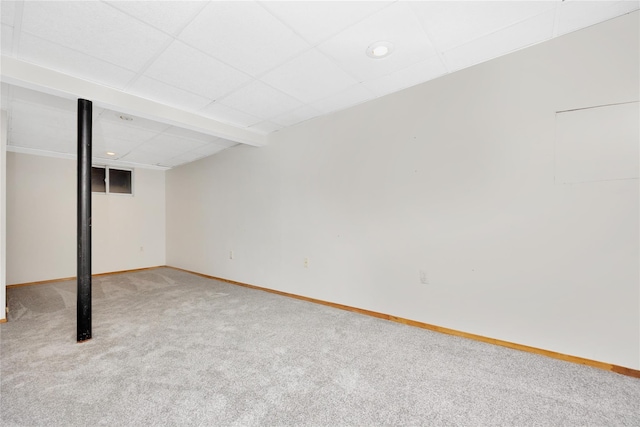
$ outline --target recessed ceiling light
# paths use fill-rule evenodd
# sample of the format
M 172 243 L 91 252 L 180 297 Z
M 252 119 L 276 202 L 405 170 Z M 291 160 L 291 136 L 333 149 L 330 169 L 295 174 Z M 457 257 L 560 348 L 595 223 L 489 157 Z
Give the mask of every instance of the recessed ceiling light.
M 116 154 L 116 153 L 108 151 L 107 150 L 106 155 L 111 156 L 115 156 Z
M 373 43 L 367 48 L 366 53 L 370 57 L 376 59 L 380 59 L 385 57 L 392 53 L 394 49 L 394 47 L 392 43 L 384 41 L 379 41 L 374 43 Z
M 124 115 L 120 115 L 118 116 L 121 120 L 128 121 L 132 121 L 133 119 L 132 117 Z

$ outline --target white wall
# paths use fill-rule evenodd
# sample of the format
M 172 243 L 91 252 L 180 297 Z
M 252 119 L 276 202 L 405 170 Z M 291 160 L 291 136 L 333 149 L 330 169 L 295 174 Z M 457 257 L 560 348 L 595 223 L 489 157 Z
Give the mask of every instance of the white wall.
M 194 271 L 389 314 L 490 337 L 633 368 L 640 369 L 640 312 L 638 222 L 638 179 L 562 184 L 553 182 L 556 111 L 639 100 L 638 19 L 637 12 L 374 101 L 273 134 L 269 147 L 235 147 L 215 156 L 167 172 L 167 264 Z M 420 269 L 426 272 L 428 284 L 420 284 Z
M 76 249 L 77 199 L 77 162 L 72 160 L 21 154 L 9 152 L 7 156 L 7 285 L 75 276 L 77 255 Z M 165 264 L 165 171 L 135 169 L 134 174 L 134 196 L 93 194 L 92 199 L 92 270 L 93 274 L 156 266 Z
M 6 319 L 6 313 L 5 309 L 6 305 L 6 146 L 8 129 L 7 126 L 7 116 L 6 111 L 1 110 L 0 135 L 0 319 Z

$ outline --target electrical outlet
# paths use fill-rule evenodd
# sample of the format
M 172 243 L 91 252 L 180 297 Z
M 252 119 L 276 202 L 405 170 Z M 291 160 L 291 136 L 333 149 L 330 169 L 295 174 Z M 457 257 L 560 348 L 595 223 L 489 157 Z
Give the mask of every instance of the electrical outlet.
M 230 251 L 229 252 L 229 259 L 232 260 L 234 259 L 234 251 L 232 250 Z
M 421 270 L 419 271 L 419 275 L 420 283 L 423 284 L 428 284 L 428 280 L 427 273 L 425 270 Z
M 309 259 L 310 258 L 306 257 L 304 259 L 304 266 L 305 268 L 309 268 Z

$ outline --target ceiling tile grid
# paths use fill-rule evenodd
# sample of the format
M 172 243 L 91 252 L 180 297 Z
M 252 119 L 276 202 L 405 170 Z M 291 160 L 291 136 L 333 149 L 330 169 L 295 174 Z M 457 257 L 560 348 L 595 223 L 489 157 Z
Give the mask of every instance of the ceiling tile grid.
M 633 1 L 585 1 L 567 0 L 559 7 L 557 15 L 557 26 L 555 36 L 560 35 L 586 27 L 639 9 L 640 4 L 637 0 Z
M 130 142 L 132 144 L 141 144 L 154 138 L 159 133 L 146 129 L 127 125 L 127 122 L 123 121 L 119 123 L 114 121 L 102 120 L 99 118 L 93 121 L 92 134 L 102 136 L 105 138 L 112 138 L 117 140 Z
M 384 96 L 391 93 L 422 83 L 425 79 L 430 80 L 446 74 L 447 70 L 439 57 L 433 57 L 386 75 L 363 83 L 367 87 L 378 97 Z
M 153 63 L 145 72 L 144 75 L 186 91 L 203 96 L 209 99 L 214 100 L 236 89 L 250 81 L 251 77 L 179 41 L 174 41 Z
M 256 2 L 210 2 L 207 6 L 178 36 L 180 40 L 205 52 L 238 69 L 255 77 L 273 68 L 305 50 L 311 47 L 309 44 Z
M 53 136 L 58 134 L 68 135 L 73 139 L 75 138 L 76 126 L 76 117 L 74 113 L 67 113 L 57 110 L 44 107 L 26 102 L 18 101 L 14 101 L 12 108 L 15 113 L 12 118 L 9 130 L 12 131 L 26 133 L 35 131 L 36 128 L 44 128 L 49 130 Z M 34 126 L 34 121 L 30 118 L 34 116 L 38 116 L 37 126 Z M 41 143 L 46 144 L 46 140 Z M 13 143 L 10 140 L 9 144 Z
M 272 119 L 273 123 L 279 124 L 285 127 L 290 126 L 317 116 L 321 114 L 318 110 L 310 106 L 306 105 L 295 109 L 282 114 Z
M 268 119 L 302 106 L 303 104 L 294 98 L 260 81 L 256 80 L 246 86 L 221 99 L 219 103 L 263 119 Z
M 403 2 L 397 2 L 372 15 L 338 34 L 319 45 L 318 49 L 333 59 L 342 67 L 349 70 L 360 82 L 383 76 L 436 55 L 436 50 L 424 31 L 418 18 L 411 8 L 409 3 Z M 394 52 L 386 58 L 372 59 L 365 54 L 367 47 L 377 41 L 391 42 L 394 46 Z
M 444 56 L 449 70 L 454 71 L 474 65 L 543 41 L 551 39 L 553 32 L 555 14 L 552 10 L 519 23 L 478 38 L 444 52 Z
M 297 1 L 276 1 L 259 3 L 309 43 L 315 45 L 340 32 L 393 3 L 389 1 L 311 1 L 305 2 Z
M 487 35 L 550 10 L 554 10 L 560 2 L 556 1 L 479 1 L 443 2 L 435 1 L 433 2 L 410 2 L 409 4 L 428 33 L 432 42 L 443 52 Z
M 6 148 L 9 150 L 13 148 L 36 150 L 40 153 L 55 154 L 69 154 L 74 148 L 74 143 L 64 135 L 56 133 L 52 135 L 48 129 L 44 128 L 37 128 L 28 132 L 16 131 L 11 133 L 12 144 Z M 46 146 L 42 143 L 46 140 Z
M 119 89 L 123 89 L 136 73 L 103 60 L 55 43 L 45 39 L 24 32 L 20 35 L 19 54 L 21 59 L 67 74 L 82 77 L 87 80 L 110 86 Z
M 234 127 L 262 135 L 392 93 L 587 26 L 638 10 L 639 1 L 583 1 L 579 0 L 519 1 L 223 1 L 1 1 L 0 8 L 2 27 L 1 54 L 96 83 Z M 116 110 L 95 109 L 94 120 L 101 156 L 107 151 L 117 152 L 115 158 L 141 165 L 172 167 L 217 152 L 237 143 L 214 136 L 180 131 L 175 126 L 137 117 L 124 123 Z M 16 88 L 2 94 L 3 107 L 8 110 L 10 123 L 9 146 L 43 150 L 76 152 L 68 130 L 55 125 L 66 122 L 76 103 L 55 103 L 50 96 Z M 391 55 L 376 60 L 364 54 L 371 43 L 380 41 L 392 43 Z M 34 116 L 45 133 L 28 125 Z M 25 103 L 37 104 L 27 113 Z
M 63 46 L 67 46 L 89 55 L 95 55 L 110 63 L 119 65 L 126 69 L 137 70 L 141 67 L 170 39 L 168 35 L 127 15 L 122 13 L 102 2 L 67 1 L 39 2 L 25 1 L 23 5 L 23 10 L 21 26 L 22 31 L 42 38 Z
M 250 126 L 249 128 L 263 134 L 268 134 L 274 132 L 283 128 L 284 126 L 279 125 L 270 121 L 266 120 Z
M 376 97 L 377 96 L 362 83 L 358 83 L 336 94 L 324 98 L 312 104 L 312 106 L 324 114 L 328 114 L 337 111 L 356 105 Z
M 3 23 L 1 26 L 1 35 L 0 33 L 1 43 L 0 48 L 3 54 L 9 55 L 13 54 L 13 36 L 14 28 L 11 26 Z
M 247 127 L 253 126 L 262 121 L 263 119 L 225 105 L 223 104 L 214 102 L 200 111 L 205 116 L 225 122 L 234 125 L 234 126 Z
M 2 1 L 0 4 L 0 23 L 5 24 L 12 26 L 14 25 L 15 13 L 16 2 L 10 1 Z
M 76 110 L 76 103 L 75 101 L 52 95 L 33 90 L 15 86 L 8 85 L 7 87 L 10 94 L 11 99 L 15 99 L 21 102 L 25 102 L 30 103 L 39 108 L 59 109 L 65 113 L 75 114 Z
M 182 128 L 175 126 L 171 126 L 164 132 L 170 135 L 176 136 L 178 137 L 197 141 L 201 143 L 221 143 L 224 139 L 214 136 L 205 134 L 187 129 Z
M 207 4 L 202 1 L 155 1 L 152 8 L 147 2 L 143 1 L 106 1 L 107 4 L 166 33 L 173 35 L 177 35 Z
M 359 82 L 352 77 L 316 49 L 312 49 L 263 76 L 260 80 L 306 104 L 312 103 L 327 96 L 336 94 Z
M 98 119 L 104 123 L 110 122 L 122 125 L 123 123 L 132 128 L 150 131 L 160 133 L 170 129 L 171 125 L 143 118 L 137 117 L 135 119 L 119 112 L 104 108 L 102 109 L 94 107 L 93 112 L 94 121 Z M 133 120 L 127 120 L 127 118 L 131 118 Z
M 154 101 L 161 103 L 167 103 L 167 99 L 171 99 L 171 105 L 180 109 L 188 111 L 199 111 L 211 102 L 209 98 L 178 88 L 166 83 L 144 76 L 139 76 L 136 81 L 127 87 L 127 91 L 132 94 Z

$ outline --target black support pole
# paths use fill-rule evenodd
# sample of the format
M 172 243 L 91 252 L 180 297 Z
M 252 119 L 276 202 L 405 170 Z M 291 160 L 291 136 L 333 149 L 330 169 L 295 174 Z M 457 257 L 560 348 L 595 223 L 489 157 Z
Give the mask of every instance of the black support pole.
M 91 183 L 92 135 L 92 101 L 78 99 L 77 121 L 78 149 L 78 176 L 77 183 L 78 187 L 77 204 L 77 329 L 77 341 L 81 342 L 91 339 L 92 334 L 91 317 Z

